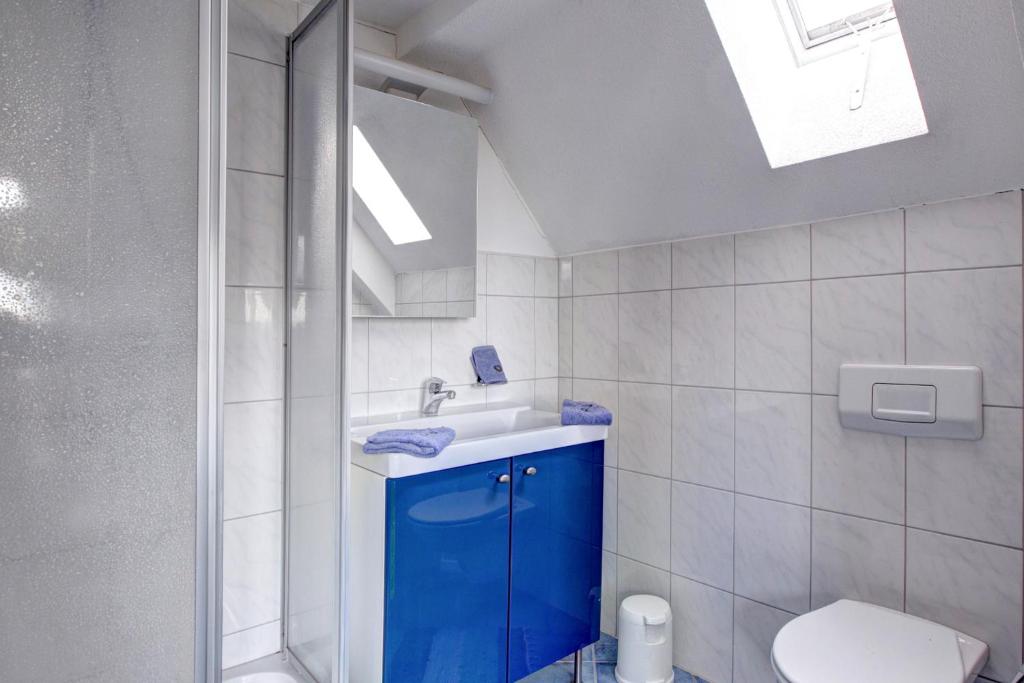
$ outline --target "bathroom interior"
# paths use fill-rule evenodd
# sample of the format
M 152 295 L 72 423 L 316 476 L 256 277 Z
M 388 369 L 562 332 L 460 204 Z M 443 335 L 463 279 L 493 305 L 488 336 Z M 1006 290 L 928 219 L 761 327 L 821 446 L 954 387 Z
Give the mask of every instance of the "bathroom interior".
M 0 0 L 0 614 L 0 682 L 387 683 L 1020 683 L 1024 678 L 1024 0 L 652 0 L 647 2 L 507 0 Z

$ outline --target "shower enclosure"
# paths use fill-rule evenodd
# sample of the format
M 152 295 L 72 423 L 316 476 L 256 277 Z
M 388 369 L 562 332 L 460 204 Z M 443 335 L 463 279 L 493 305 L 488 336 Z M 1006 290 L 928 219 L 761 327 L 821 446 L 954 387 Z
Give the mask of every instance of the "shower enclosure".
M 348 294 L 349 260 L 347 244 L 348 203 L 348 145 L 351 19 L 347 0 L 325 0 L 306 18 L 291 37 L 289 54 L 288 309 L 286 368 L 286 516 L 284 592 L 286 606 L 284 644 L 290 658 L 317 682 L 344 681 L 344 570 L 348 416 L 346 366 L 350 303 Z

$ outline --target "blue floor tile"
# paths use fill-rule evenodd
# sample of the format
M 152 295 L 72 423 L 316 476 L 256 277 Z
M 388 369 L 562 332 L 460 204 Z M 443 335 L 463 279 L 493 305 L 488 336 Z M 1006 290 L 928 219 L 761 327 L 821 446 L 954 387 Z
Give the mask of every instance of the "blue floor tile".
M 617 658 L 617 639 L 602 633 L 600 641 L 584 650 L 584 683 L 616 683 L 614 671 Z M 537 672 L 525 679 L 520 683 L 571 683 L 573 671 L 571 657 L 569 661 L 562 661 Z M 674 683 L 708 683 L 702 679 L 675 668 L 675 676 Z

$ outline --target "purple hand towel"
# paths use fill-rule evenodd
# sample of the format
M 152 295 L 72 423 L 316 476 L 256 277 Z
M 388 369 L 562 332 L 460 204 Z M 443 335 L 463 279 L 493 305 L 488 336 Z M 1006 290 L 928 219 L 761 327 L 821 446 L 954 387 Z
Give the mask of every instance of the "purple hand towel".
M 613 418 L 611 411 L 599 404 L 587 402 L 581 402 L 565 399 L 562 406 L 561 415 L 561 425 L 611 425 Z
M 455 438 L 455 432 L 451 428 L 445 427 L 435 428 L 404 430 L 399 429 L 382 431 L 368 437 L 362 451 L 367 454 L 386 453 L 404 453 L 420 457 L 433 457 L 445 449 Z
M 474 347 L 471 351 L 471 362 L 477 375 L 479 384 L 506 384 L 507 380 L 495 347 L 491 345 Z

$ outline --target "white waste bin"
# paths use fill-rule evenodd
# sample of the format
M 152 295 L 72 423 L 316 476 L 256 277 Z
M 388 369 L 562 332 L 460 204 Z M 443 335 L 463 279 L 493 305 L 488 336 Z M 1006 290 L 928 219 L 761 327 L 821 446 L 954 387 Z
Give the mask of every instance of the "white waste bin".
M 635 595 L 625 598 L 619 608 L 617 625 L 618 645 L 618 659 L 615 674 L 617 683 L 672 683 L 674 679 L 672 664 L 672 618 L 670 605 L 664 599 L 651 595 Z

